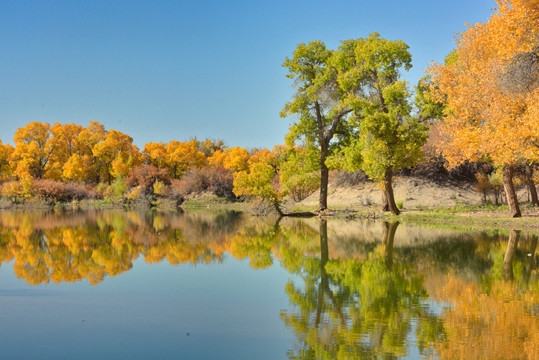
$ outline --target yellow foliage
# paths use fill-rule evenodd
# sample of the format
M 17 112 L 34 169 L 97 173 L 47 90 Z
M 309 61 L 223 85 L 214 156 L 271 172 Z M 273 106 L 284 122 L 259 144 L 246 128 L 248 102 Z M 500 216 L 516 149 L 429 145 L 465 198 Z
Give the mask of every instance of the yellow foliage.
M 224 162 L 226 158 L 226 153 L 222 150 L 216 150 L 212 156 L 208 158 L 209 164 L 214 167 L 224 167 Z
M 436 295 L 441 301 L 454 303 L 454 307 L 446 311 L 443 316 L 447 330 L 447 337 L 434 346 L 441 359 L 475 359 L 479 360 L 512 359 L 537 359 L 539 355 L 539 318 L 533 312 L 533 307 L 537 306 L 538 294 L 536 290 L 520 293 L 514 283 L 501 281 L 495 283 L 489 294 L 482 291 L 477 284 L 469 284 L 453 276 L 448 276 L 443 287 Z
M 142 192 L 142 188 L 143 187 L 139 186 L 132 189 L 131 190 L 127 195 L 126 197 L 129 201 L 133 201 L 139 198 Z
M 487 23 L 479 23 L 468 27 L 466 32 L 459 34 L 455 56 L 444 65 L 437 65 L 430 68 L 434 76 L 434 83 L 435 88 L 431 89 L 437 99 L 447 104 L 446 118 L 442 125 L 443 130 L 450 136 L 444 148 L 444 154 L 452 167 L 465 160 L 476 160 L 484 156 L 490 157 L 498 167 L 513 164 L 524 159 L 538 161 L 539 154 L 535 145 L 539 132 L 539 86 L 535 86 L 523 91 L 511 91 L 507 85 L 509 71 L 522 54 L 537 54 L 539 26 L 539 0 L 498 0 L 498 11 L 492 15 Z
M 0 180 L 8 179 L 12 171 L 11 166 L 9 161 L 11 156 L 14 151 L 14 149 L 11 145 L 7 144 L 3 145 L 1 139 L 0 142 Z
M 171 141 L 165 146 L 166 156 L 165 165 L 169 172 L 169 174 L 172 178 L 177 179 L 182 176 L 187 169 L 193 167 L 199 168 L 205 166 L 207 163 L 206 157 L 202 152 L 198 151 L 192 142 L 187 142 Z
M 232 170 L 233 172 L 246 171 L 249 167 L 248 162 L 250 158 L 250 155 L 246 149 L 238 147 L 234 147 L 226 150 L 226 157 L 223 162 L 223 167 Z

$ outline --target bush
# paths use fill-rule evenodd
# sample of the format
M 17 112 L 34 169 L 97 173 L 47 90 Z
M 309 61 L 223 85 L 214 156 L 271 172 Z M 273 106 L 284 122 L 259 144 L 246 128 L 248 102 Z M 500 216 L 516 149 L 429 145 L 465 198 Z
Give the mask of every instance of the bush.
M 225 198 L 229 200 L 235 200 L 236 198 L 233 192 L 233 178 L 231 170 L 218 167 L 207 167 L 203 168 L 194 168 L 188 169 L 184 176 L 179 180 L 173 180 L 171 184 L 171 195 L 178 194 L 184 196 L 196 193 L 210 192 L 217 196 Z
M 22 185 L 20 181 L 8 181 L 3 184 L 1 188 L 1 195 L 10 199 L 14 200 L 25 197 L 25 192 Z
M 42 179 L 40 180 L 34 180 L 33 187 L 35 195 L 45 200 L 50 201 L 68 202 L 69 201 L 86 199 L 92 197 L 92 193 L 85 186 L 72 183 L 65 183 L 52 180 Z
M 122 176 L 118 176 L 105 191 L 104 195 L 106 199 L 109 199 L 115 201 L 123 201 L 125 197 L 126 193 L 128 189 L 128 184 L 123 180 Z
M 127 181 L 130 187 L 135 187 L 139 186 L 144 193 L 150 195 L 157 194 L 155 191 L 155 183 L 160 182 L 163 186 L 162 190 L 164 191 L 164 186 L 170 184 L 170 179 L 168 175 L 167 170 L 158 168 L 152 165 L 145 165 L 136 167 L 132 170 L 129 177 Z

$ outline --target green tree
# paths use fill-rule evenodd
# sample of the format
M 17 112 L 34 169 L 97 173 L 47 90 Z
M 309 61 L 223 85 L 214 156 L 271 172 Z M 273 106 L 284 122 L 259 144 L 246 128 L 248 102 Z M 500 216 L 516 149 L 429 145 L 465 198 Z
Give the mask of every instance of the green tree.
M 313 41 L 306 45 L 302 43 L 298 45 L 291 58 L 286 58 L 282 66 L 288 69 L 287 77 L 294 80 L 297 87 L 296 92 L 291 101 L 286 103 L 281 113 L 281 117 L 296 115 L 298 120 L 290 127 L 290 137 L 295 140 L 302 139 L 319 147 L 320 181 L 320 194 L 318 211 L 327 210 L 327 202 L 329 171 L 326 160 L 335 144 L 333 140 L 336 134 L 342 134 L 345 130 L 345 118 L 353 111 L 348 102 L 348 97 L 356 91 L 360 91 L 359 87 L 349 86 L 345 89 L 341 84 L 339 76 L 343 69 L 338 69 L 335 65 L 347 65 L 345 64 L 335 64 L 336 51 L 328 49 L 322 41 Z
M 425 124 L 425 116 L 434 113 L 434 109 L 426 107 L 420 116 L 414 116 L 410 92 L 405 81 L 399 81 L 401 68 L 407 70 L 411 68 L 411 56 L 405 43 L 401 41 L 392 41 L 381 38 L 376 32 L 367 38 L 347 41 L 343 43 L 351 50 L 344 61 L 353 63 L 354 74 L 363 91 L 355 96 L 353 116 L 349 117 L 349 122 L 355 133 L 349 144 L 342 149 L 341 153 L 343 166 L 349 170 L 363 169 L 373 180 L 380 183 L 384 193 L 386 209 L 395 214 L 400 214 L 395 202 L 392 183 L 394 171 L 406 167 L 412 166 L 422 157 L 421 148 L 426 141 L 428 128 Z
M 319 153 L 317 149 L 312 146 L 288 146 L 283 152 L 279 162 L 279 177 L 281 184 L 284 189 L 291 197 L 295 201 L 301 201 L 318 189 L 320 182 L 319 164 L 317 158 Z

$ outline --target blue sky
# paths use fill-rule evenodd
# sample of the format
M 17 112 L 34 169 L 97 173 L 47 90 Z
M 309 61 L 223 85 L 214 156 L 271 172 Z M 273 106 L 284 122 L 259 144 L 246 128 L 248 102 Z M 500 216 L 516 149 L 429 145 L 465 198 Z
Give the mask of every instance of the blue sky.
M 330 49 L 338 47 L 340 40 L 363 37 L 375 31 L 385 38 L 405 41 L 410 47 L 414 67 L 404 78 L 415 85 L 430 61 L 441 61 L 454 46 L 455 32 L 466 30 L 464 24 L 486 21 L 496 4 L 494 0 L 463 0 L 443 1 L 419 0 L 399 1 L 395 0 L 273 1 L 163 1 L 120 0 L 54 1 L 0 0 L 0 140 L 11 143 L 16 129 L 32 121 L 86 124 L 93 120 L 130 135 L 141 149 L 148 141 L 186 140 L 192 137 L 223 139 L 229 146 L 270 147 L 283 142 L 291 119 L 279 118 L 280 110 L 293 93 L 292 83 L 281 64 L 294 50 L 298 43 L 322 39 Z

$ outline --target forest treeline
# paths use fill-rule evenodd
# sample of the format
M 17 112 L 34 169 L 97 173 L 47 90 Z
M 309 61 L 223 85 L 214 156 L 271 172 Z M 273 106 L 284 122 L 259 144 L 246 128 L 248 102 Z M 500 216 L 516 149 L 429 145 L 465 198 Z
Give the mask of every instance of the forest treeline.
M 519 171 L 535 206 L 538 202 L 533 172 L 539 156 L 539 0 L 497 0 L 498 7 L 487 22 L 468 26 L 467 31 L 457 35 L 456 47 L 446 58 L 443 64 L 432 64 L 413 90 L 400 76 L 412 66 L 408 45 L 403 42 L 384 39 L 377 33 L 361 38 L 342 41 L 338 49 L 329 49 L 321 40 L 299 45 L 283 63 L 296 91 L 279 114 L 292 122 L 284 144 L 268 149 L 249 150 L 238 147 L 226 147 L 222 141 L 208 140 L 171 141 L 167 143 L 148 143 L 140 151 L 128 135 L 93 122 L 88 127 L 72 124 L 31 123 L 17 130 L 13 140 L 15 147 L 0 144 L 0 176 L 3 180 L 2 195 L 15 201 L 36 196 L 56 201 L 84 198 L 105 198 L 134 202 L 144 199 L 166 198 L 180 203 L 191 192 L 210 191 L 229 199 L 255 197 L 274 205 L 279 214 L 286 215 L 281 208 L 285 197 L 300 200 L 319 189 L 318 213 L 326 210 L 330 169 L 361 173 L 379 184 L 384 196 L 384 209 L 399 215 L 393 192 L 393 174 L 421 163 L 426 172 L 442 174 L 452 169 L 473 164 L 478 190 L 486 196 L 487 191 L 493 191 L 497 203 L 503 188 L 513 218 L 521 216 L 514 179 Z

